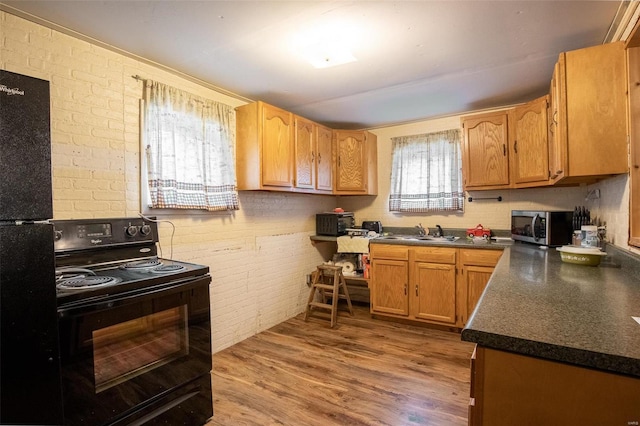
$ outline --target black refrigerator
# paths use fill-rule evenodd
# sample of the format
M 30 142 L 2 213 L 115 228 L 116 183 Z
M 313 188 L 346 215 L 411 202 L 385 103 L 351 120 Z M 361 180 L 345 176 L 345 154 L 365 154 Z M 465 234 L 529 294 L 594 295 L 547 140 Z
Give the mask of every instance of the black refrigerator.
M 52 216 L 52 195 L 49 82 L 0 69 L 0 424 L 63 424 L 63 419 L 56 301 L 53 227 L 48 221 Z

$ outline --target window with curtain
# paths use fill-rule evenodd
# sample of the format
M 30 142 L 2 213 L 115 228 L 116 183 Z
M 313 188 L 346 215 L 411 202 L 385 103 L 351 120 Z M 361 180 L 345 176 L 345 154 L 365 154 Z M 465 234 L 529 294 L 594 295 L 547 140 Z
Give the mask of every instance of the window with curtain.
M 464 193 L 462 187 L 460 141 L 461 133 L 459 129 L 443 131 L 425 134 L 392 138 L 392 162 L 391 185 L 389 204 L 389 211 L 412 212 L 463 211 Z
M 239 210 L 235 170 L 235 110 L 230 106 L 194 95 L 154 81 L 146 80 L 144 88 L 145 107 L 144 116 L 143 143 L 145 147 L 148 190 L 149 197 L 147 201 L 149 208 L 194 209 L 212 211 Z

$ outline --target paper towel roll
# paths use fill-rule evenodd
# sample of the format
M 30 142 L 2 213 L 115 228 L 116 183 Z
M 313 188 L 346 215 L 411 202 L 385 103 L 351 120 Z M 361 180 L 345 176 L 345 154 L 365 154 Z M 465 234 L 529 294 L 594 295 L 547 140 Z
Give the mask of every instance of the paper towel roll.
M 353 274 L 355 270 L 355 266 L 353 263 L 349 262 L 344 262 L 342 265 L 342 271 L 344 275 L 349 275 Z

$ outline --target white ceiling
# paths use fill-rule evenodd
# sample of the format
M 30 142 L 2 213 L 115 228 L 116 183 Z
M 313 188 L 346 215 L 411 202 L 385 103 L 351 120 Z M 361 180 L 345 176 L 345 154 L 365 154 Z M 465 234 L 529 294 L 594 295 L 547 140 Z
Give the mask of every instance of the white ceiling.
M 17 14 L 27 13 L 253 100 L 262 100 L 335 128 L 369 128 L 512 104 L 530 100 L 547 92 L 553 67 L 560 52 L 600 44 L 605 40 L 621 3 L 617 1 L 252 1 L 56 1 L 4 1 L 0 9 Z M 356 40 L 347 42 L 358 61 L 330 68 L 315 69 L 291 51 L 292 39 L 301 32 L 330 24 L 356 33 Z

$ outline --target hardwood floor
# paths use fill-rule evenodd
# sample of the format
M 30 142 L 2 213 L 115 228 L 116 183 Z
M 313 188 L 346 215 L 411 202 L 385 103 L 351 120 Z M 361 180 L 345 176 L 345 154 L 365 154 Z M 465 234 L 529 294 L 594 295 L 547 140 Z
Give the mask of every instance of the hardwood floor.
M 459 334 L 373 319 L 365 307 L 355 306 L 355 316 L 350 318 L 347 312 L 340 311 L 336 327 L 330 329 L 328 316 L 316 311 L 307 323 L 303 321 L 303 314 L 215 354 L 213 360 L 214 418 L 206 425 L 399 425 L 466 425 L 469 394 L 469 361 L 474 345 L 461 341 Z

